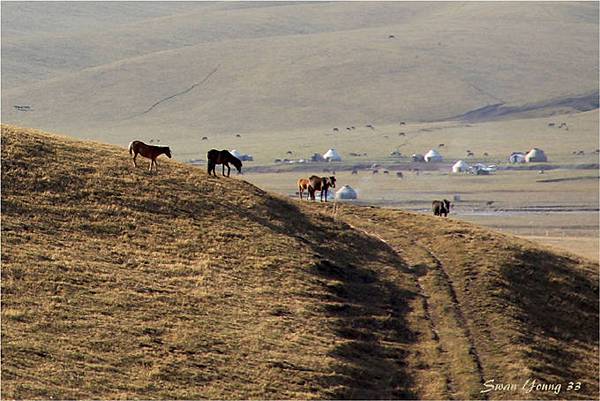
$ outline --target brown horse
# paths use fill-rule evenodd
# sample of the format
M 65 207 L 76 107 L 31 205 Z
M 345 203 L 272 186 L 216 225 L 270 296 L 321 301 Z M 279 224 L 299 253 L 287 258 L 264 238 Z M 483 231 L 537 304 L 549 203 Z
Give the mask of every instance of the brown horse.
M 133 162 L 135 167 L 137 167 L 136 159 L 139 154 L 151 160 L 149 168 L 149 171 L 152 171 L 152 167 L 154 164 L 157 172 L 157 165 L 156 158 L 162 154 L 164 154 L 171 159 L 171 152 L 169 147 L 164 146 L 160 146 L 148 145 L 140 141 L 135 140 L 129 143 L 128 149 L 131 156 L 133 154 Z
M 328 189 L 331 187 L 335 188 L 336 179 L 334 176 L 328 177 L 319 177 L 314 175 L 309 178 L 308 192 L 311 200 L 315 200 L 315 192 L 320 190 L 320 199 L 323 203 L 323 195 L 325 195 L 325 202 L 327 202 L 327 197 Z
M 217 177 L 215 170 L 217 164 L 222 164 L 222 175 L 225 176 L 225 166 L 228 170 L 227 175 L 228 178 L 230 175 L 230 170 L 229 163 L 233 164 L 236 168 L 239 174 L 241 173 L 242 163 L 239 159 L 232 155 L 229 151 L 225 150 L 219 151 L 215 149 L 211 149 L 207 154 L 208 166 L 208 174 L 211 175 L 211 171 Z
M 301 178 L 297 182 L 300 199 L 304 199 L 303 198 L 302 196 L 305 190 L 308 190 L 309 184 L 309 179 L 305 178 Z

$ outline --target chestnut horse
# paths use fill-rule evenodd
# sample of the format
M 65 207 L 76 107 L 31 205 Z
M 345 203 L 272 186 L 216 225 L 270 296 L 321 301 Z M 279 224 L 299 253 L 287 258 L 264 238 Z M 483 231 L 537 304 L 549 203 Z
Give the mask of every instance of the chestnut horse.
M 223 164 L 222 175 L 225 176 L 225 166 L 228 170 L 227 175 L 228 178 L 230 175 L 230 170 L 229 163 L 233 164 L 236 168 L 239 174 L 241 172 L 242 162 L 236 157 L 232 155 L 229 151 L 225 150 L 219 151 L 215 149 L 211 149 L 207 154 L 208 166 L 208 174 L 211 175 L 211 171 L 217 177 L 215 170 L 217 164 Z
M 149 168 L 149 171 L 152 171 L 152 167 L 154 164 L 157 172 L 157 163 L 156 161 L 157 157 L 164 153 L 168 158 L 172 158 L 170 148 L 165 146 L 160 146 L 148 145 L 140 141 L 135 140 L 129 143 L 128 149 L 131 156 L 133 154 L 133 162 L 135 167 L 137 167 L 136 159 L 139 154 L 146 158 L 151 160 Z
M 305 190 L 308 190 L 309 184 L 309 179 L 305 178 L 300 178 L 297 183 L 300 199 L 303 199 L 302 196 Z
M 323 195 L 325 195 L 325 202 L 327 202 L 327 197 L 328 189 L 331 187 L 335 188 L 336 179 L 334 176 L 328 177 L 319 177 L 314 175 L 309 178 L 308 192 L 311 200 L 315 200 L 315 191 L 320 191 L 320 199 L 323 203 Z

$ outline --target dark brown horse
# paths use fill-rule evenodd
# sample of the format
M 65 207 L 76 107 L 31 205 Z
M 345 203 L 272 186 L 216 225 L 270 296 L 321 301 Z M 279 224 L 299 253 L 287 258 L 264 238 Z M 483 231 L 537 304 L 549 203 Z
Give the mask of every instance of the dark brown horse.
M 133 155 L 133 162 L 135 167 L 137 167 L 136 159 L 139 154 L 151 160 L 149 168 L 149 171 L 152 171 L 152 167 L 154 164 L 157 172 L 157 165 L 156 158 L 162 154 L 164 154 L 171 159 L 171 152 L 169 147 L 164 146 L 160 146 L 148 145 L 140 141 L 135 140 L 135 141 L 130 142 L 128 148 L 130 155 Z
M 211 172 L 217 177 L 215 170 L 217 164 L 223 164 L 222 175 L 225 176 L 225 167 L 227 167 L 227 177 L 231 176 L 230 175 L 230 170 L 229 163 L 233 164 L 236 168 L 239 174 L 241 173 L 242 163 L 239 159 L 232 155 L 229 151 L 225 150 L 220 150 L 212 149 L 207 153 L 208 167 L 208 173 L 210 176 Z
M 324 194 L 325 196 L 325 202 L 327 202 L 327 198 L 328 190 L 331 187 L 335 188 L 336 179 L 334 176 L 328 177 L 319 177 L 314 175 L 309 178 L 308 192 L 311 200 L 315 200 L 315 192 L 320 190 L 320 199 L 322 203 Z
M 436 200 L 432 202 L 432 210 L 435 216 L 442 216 L 447 217 L 447 216 L 450 211 L 451 205 L 450 201 L 443 199 L 442 201 Z

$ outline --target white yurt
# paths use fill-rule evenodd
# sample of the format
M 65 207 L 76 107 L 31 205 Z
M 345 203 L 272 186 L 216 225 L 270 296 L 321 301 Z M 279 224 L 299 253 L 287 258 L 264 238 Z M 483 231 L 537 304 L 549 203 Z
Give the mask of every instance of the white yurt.
M 242 155 L 240 152 L 234 149 L 235 150 L 230 150 L 230 153 L 234 156 L 239 159 L 241 159 Z
M 323 156 L 324 159 L 330 162 L 333 161 L 340 161 L 342 160 L 340 155 L 338 154 L 336 150 L 332 148 L 333 149 L 329 149 Z
M 440 153 L 433 149 L 431 149 L 424 157 L 425 161 L 428 162 L 441 162 L 443 159 L 442 155 Z
M 510 163 L 525 163 L 526 161 L 526 157 L 524 153 L 520 152 L 513 152 L 509 157 L 509 159 L 508 159 Z
M 452 167 L 452 172 L 455 173 L 467 172 L 469 169 L 469 165 L 464 161 L 462 160 L 458 160 Z
M 547 162 L 547 158 L 543 150 L 542 150 L 538 148 L 534 148 L 529 151 L 525 157 L 526 162 Z
M 348 185 L 345 185 L 337 191 L 334 197 L 338 200 L 358 199 L 357 198 L 357 193 L 353 188 Z

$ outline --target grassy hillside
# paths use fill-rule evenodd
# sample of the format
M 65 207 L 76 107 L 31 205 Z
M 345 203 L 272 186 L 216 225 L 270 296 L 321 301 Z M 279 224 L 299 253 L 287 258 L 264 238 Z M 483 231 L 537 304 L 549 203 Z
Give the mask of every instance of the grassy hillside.
M 598 396 L 598 267 L 588 261 L 550 252 L 531 243 L 464 223 L 404 212 L 342 205 L 303 204 L 272 195 L 238 178 L 209 178 L 203 171 L 175 162 L 160 161 L 157 175 L 133 167 L 125 149 L 93 142 L 86 142 L 3 124 L 2 133 L 2 398 L 222 398 L 300 398 L 304 399 L 453 398 L 594 398 Z M 544 392 L 481 392 L 485 380 L 522 383 L 530 377 L 547 383 L 581 381 L 581 390 L 556 394 Z
M 82 30 L 60 34 L 32 33 L 3 37 L 3 76 L 2 117 L 5 122 L 75 133 L 87 138 L 122 144 L 124 131 L 130 136 L 150 135 L 168 140 L 181 135 L 189 138 L 251 132 L 270 132 L 303 128 L 342 126 L 440 120 L 493 104 L 521 105 L 589 93 L 598 89 L 598 3 L 420 3 L 400 2 L 378 3 L 293 3 L 264 7 L 237 7 L 234 2 L 227 10 L 205 6 L 178 10 L 134 21 L 124 19 L 110 29 L 94 24 Z M 30 14 L 45 13 L 51 5 L 29 6 Z M 32 112 L 18 112 L 13 105 L 32 105 Z M 15 12 L 16 7 L 8 7 L 3 21 Z M 217 69 L 210 79 L 197 86 L 212 70 Z M 146 114 L 151 105 L 168 98 Z M 53 19 L 58 24 L 67 17 Z

